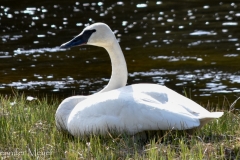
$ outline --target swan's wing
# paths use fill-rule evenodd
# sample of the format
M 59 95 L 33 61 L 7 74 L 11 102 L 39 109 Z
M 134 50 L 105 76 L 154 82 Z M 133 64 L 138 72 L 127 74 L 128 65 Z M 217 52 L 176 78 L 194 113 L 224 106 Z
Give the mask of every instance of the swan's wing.
M 162 103 L 151 97 L 147 95 L 140 93 L 137 94 L 133 94 L 133 97 L 134 101 L 132 106 L 137 106 L 133 109 L 136 110 L 133 112 L 137 113 L 135 122 L 135 123 L 139 124 L 137 129 L 135 126 L 136 130 L 166 130 L 171 129 L 176 130 L 189 129 L 200 126 L 200 122 L 196 116 L 181 106 L 176 103 L 172 102 L 166 102 Z M 132 127 L 133 128 L 134 128 L 134 123 Z
M 190 112 L 198 114 L 207 114 L 210 112 L 195 102 L 180 94 L 170 89 L 165 86 L 153 84 L 134 84 L 136 85 L 131 85 L 131 90 L 134 92 L 138 92 L 146 94 L 157 100 L 162 103 L 170 102 L 171 103 L 177 104 L 183 107 Z
M 177 111 L 182 115 L 183 114 L 188 113 L 194 116 L 194 118 L 195 118 L 199 119 L 201 124 L 200 123 L 201 127 L 209 121 L 213 119 L 221 117 L 223 114 L 223 112 L 210 112 L 195 102 L 176 92 L 164 86 L 153 84 L 137 84 L 131 86 L 131 90 L 134 92 L 138 92 L 146 94 L 155 99 L 159 102 L 164 104 L 166 103 L 165 107 L 168 107 L 168 111 L 172 110 L 171 111 L 169 116 L 170 118 L 172 112 Z M 184 112 L 180 113 L 180 109 L 181 110 L 185 110 Z

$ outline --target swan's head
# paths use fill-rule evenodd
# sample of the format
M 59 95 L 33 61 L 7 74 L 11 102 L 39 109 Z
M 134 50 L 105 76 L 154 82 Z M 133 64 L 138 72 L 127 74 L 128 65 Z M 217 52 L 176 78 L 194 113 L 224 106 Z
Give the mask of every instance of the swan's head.
M 112 42 L 114 42 L 115 36 L 111 29 L 110 30 L 109 26 L 103 23 L 95 23 L 91 25 L 86 27 L 80 34 L 68 42 L 65 43 L 60 46 L 60 48 L 70 48 L 76 46 L 80 46 L 85 44 L 89 45 L 93 45 L 103 47 L 107 47 L 108 45 L 112 45 Z

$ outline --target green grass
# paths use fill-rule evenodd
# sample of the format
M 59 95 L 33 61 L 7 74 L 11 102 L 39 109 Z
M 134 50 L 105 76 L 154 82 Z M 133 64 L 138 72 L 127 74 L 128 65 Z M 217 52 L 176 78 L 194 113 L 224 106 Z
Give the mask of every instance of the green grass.
M 44 98 L 40 100 L 27 101 L 25 96 L 20 96 L 16 95 L 10 97 L 0 96 L 0 157 L 3 159 L 120 159 L 179 159 L 183 160 L 196 159 L 240 159 L 240 116 L 238 111 L 233 109 L 229 112 L 230 105 L 226 100 L 221 104 L 207 104 L 206 108 L 213 110 L 217 107 L 225 112 L 223 117 L 210 123 L 205 126 L 195 134 L 191 136 L 184 132 L 178 131 L 167 131 L 144 144 L 139 141 L 135 141 L 133 136 L 121 135 L 114 136 L 110 135 L 104 137 L 93 135 L 90 137 L 85 137 L 81 139 L 72 137 L 61 133 L 55 128 L 55 113 L 60 101 L 54 98 Z

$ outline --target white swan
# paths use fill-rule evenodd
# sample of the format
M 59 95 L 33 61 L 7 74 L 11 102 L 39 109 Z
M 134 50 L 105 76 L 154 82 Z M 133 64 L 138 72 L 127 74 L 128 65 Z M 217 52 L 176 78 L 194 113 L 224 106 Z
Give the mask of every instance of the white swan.
M 85 28 L 80 34 L 70 41 L 62 45 L 61 48 L 68 48 L 85 44 L 103 47 L 107 50 L 111 59 L 112 69 L 112 73 L 111 78 L 108 84 L 104 89 L 97 93 L 89 96 L 73 96 L 65 99 L 58 108 L 55 115 L 56 125 L 59 130 L 67 131 L 74 136 L 79 136 L 93 134 L 105 134 L 112 130 L 119 132 L 125 132 L 132 134 L 148 130 L 166 130 L 170 129 L 177 130 L 182 130 L 199 128 L 211 120 L 222 116 L 224 112 L 210 112 L 191 100 L 164 86 L 153 84 L 138 84 L 126 86 L 127 78 L 127 69 L 125 60 L 121 49 L 111 29 L 105 23 L 95 23 Z

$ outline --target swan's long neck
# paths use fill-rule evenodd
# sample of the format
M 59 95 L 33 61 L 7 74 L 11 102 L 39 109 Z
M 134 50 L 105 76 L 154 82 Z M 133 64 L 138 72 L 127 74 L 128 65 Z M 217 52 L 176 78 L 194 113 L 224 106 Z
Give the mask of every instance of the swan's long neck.
M 99 92 L 98 93 L 106 92 L 108 91 L 122 87 L 126 85 L 127 81 L 128 74 L 126 62 L 122 51 L 119 44 L 116 39 L 115 40 L 112 44 L 107 46 L 108 47 L 104 47 L 107 51 L 109 54 L 111 61 L 112 68 L 112 72 L 110 80 L 106 87 Z

